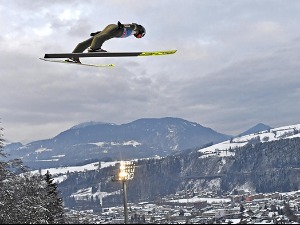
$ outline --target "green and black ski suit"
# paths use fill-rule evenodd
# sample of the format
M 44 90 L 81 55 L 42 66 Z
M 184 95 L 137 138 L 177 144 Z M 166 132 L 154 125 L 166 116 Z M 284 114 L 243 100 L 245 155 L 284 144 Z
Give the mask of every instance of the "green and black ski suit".
M 108 40 L 112 38 L 125 38 L 135 34 L 138 30 L 138 25 L 134 23 L 130 24 L 121 24 L 119 21 L 118 24 L 110 24 L 103 29 L 102 31 L 98 31 L 90 34 L 92 37 L 78 44 L 73 51 L 73 53 L 80 53 L 84 52 L 89 46 L 92 50 L 96 50 L 101 48 L 103 43 Z

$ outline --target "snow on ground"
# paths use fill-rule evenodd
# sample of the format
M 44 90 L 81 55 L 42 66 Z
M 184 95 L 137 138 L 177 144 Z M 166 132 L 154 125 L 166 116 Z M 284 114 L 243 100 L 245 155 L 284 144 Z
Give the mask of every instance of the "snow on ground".
M 239 137 L 235 137 L 230 140 L 225 141 L 205 148 L 198 150 L 200 152 L 204 154 L 199 158 L 204 158 L 212 156 L 226 157 L 227 156 L 234 156 L 234 150 L 239 147 L 242 147 L 250 142 L 255 142 L 259 141 L 263 143 L 263 142 L 267 142 L 285 139 L 290 138 L 288 139 L 300 137 L 300 123 L 295 125 L 285 126 L 281 127 L 263 131 L 256 133 L 243 136 Z
M 122 142 L 124 143 L 112 142 L 104 142 L 88 143 L 91 144 L 95 145 L 99 147 L 104 147 L 105 145 L 112 146 L 131 146 L 135 147 L 139 145 L 141 145 L 143 144 L 134 140 L 129 140 L 131 141 Z
M 47 173 L 48 170 L 50 174 L 51 174 L 54 180 L 54 182 L 59 183 L 67 179 L 67 173 L 77 172 L 81 172 L 93 170 L 96 170 L 111 166 L 115 166 L 115 165 L 120 163 L 122 161 L 113 161 L 115 162 L 98 162 L 90 163 L 85 165 L 79 166 L 71 166 L 65 167 L 51 168 L 41 169 L 40 171 L 38 170 L 34 170 L 30 172 L 33 173 L 33 174 L 41 172 L 43 175 Z M 152 158 L 160 159 L 161 157 L 156 155 Z M 135 159 L 131 161 L 138 161 L 138 159 Z M 135 143 L 129 143 L 132 144 L 137 144 Z M 143 158 L 146 159 L 148 158 Z
M 48 170 L 49 171 L 51 175 L 65 174 L 69 172 L 80 172 L 92 170 L 96 170 L 96 169 L 100 168 L 104 168 L 110 166 L 114 166 L 114 165 L 119 162 L 116 161 L 116 162 L 96 162 L 88 164 L 81 166 L 60 167 L 56 168 L 52 168 L 42 169 L 41 172 L 42 174 L 46 174 Z M 40 172 L 37 170 L 31 172 L 35 173 Z M 99 167 L 99 163 L 100 163 L 100 167 Z
M 113 195 L 120 194 L 120 190 L 112 192 L 111 193 L 98 191 L 94 193 L 92 193 L 92 187 L 88 187 L 90 188 L 81 189 L 79 190 L 75 193 L 70 196 L 73 197 L 77 200 L 83 200 L 92 199 L 90 198 L 97 199 L 97 197 L 100 201 L 101 206 L 102 204 L 102 199 L 110 195 Z
M 49 149 L 41 147 L 42 148 L 40 148 L 34 151 L 37 153 L 40 153 L 48 151 L 52 151 L 52 149 Z
M 87 171 L 96 170 L 111 166 L 115 166 L 115 165 L 120 163 L 122 161 L 115 161 L 113 162 L 99 162 L 90 163 L 85 165 L 79 166 L 73 166 L 65 167 L 51 168 L 41 169 L 41 171 L 37 170 L 35 170 L 31 171 L 32 174 L 41 172 L 41 174 L 46 174 L 48 170 L 56 183 L 60 183 L 67 179 L 67 173 L 78 172 L 82 172 Z M 160 158 L 162 157 L 156 156 L 152 157 L 155 158 Z M 131 161 L 136 161 L 139 159 L 135 159 Z M 100 163 L 100 167 L 99 164 L 99 163 Z
M 190 198 L 180 199 L 174 200 L 170 200 L 170 202 L 187 203 L 191 203 L 207 201 L 207 203 L 211 204 L 212 203 L 218 203 L 227 202 L 231 202 L 231 199 L 227 198 L 205 198 L 194 196 L 196 197 Z
M 119 163 L 119 161 L 115 161 L 115 162 L 97 162 L 92 163 L 81 166 L 60 167 L 56 168 L 51 168 L 43 169 L 41 170 L 41 174 L 46 174 L 48 170 L 49 172 L 52 176 L 55 183 L 60 183 L 67 179 L 67 173 L 76 172 L 82 172 L 91 170 L 95 170 L 100 169 L 111 166 L 115 166 L 115 164 Z M 31 171 L 31 173 L 39 173 L 39 170 L 33 170 L 35 171 Z M 99 163 L 100 163 L 100 167 L 99 164 Z

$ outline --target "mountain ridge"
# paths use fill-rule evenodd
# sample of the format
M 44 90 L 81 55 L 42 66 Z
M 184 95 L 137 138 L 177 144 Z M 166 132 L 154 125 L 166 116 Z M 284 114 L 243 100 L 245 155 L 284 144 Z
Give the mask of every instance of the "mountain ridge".
M 129 200 L 133 202 L 155 200 L 158 196 L 162 197 L 180 191 L 193 190 L 197 192 L 203 191 L 228 192 L 245 188 L 253 193 L 296 190 L 300 184 L 299 172 L 300 166 L 299 153 L 300 133 L 300 124 L 296 124 L 264 130 L 238 137 L 233 137 L 229 140 L 208 146 L 203 146 L 163 157 L 157 157 L 142 159 L 133 159 L 136 163 L 135 175 L 133 180 L 128 183 L 128 192 Z M 122 200 L 118 185 L 112 182 L 111 178 L 118 170 L 119 161 L 106 161 L 88 163 L 76 166 L 42 169 L 42 173 L 49 170 L 54 176 L 68 206 L 76 207 L 82 204 L 86 207 L 93 207 L 92 198 L 96 196 L 101 200 L 101 207 L 117 204 L 121 204 Z M 71 196 L 75 201 L 69 202 Z
M 222 194 L 239 190 L 249 191 L 253 194 L 258 193 L 283 192 L 298 190 L 300 186 L 299 170 L 300 168 L 299 150 L 300 138 L 300 124 L 274 128 L 239 137 L 233 137 L 229 140 L 207 147 L 185 151 L 175 155 L 169 155 L 165 157 L 137 160 L 134 179 L 128 182 L 128 192 L 129 200 L 133 202 L 148 201 L 154 201 L 155 199 L 181 191 L 183 192 L 188 190 L 197 193 L 205 191 L 213 192 Z M 73 196 L 77 200 L 83 200 L 92 207 L 92 202 L 88 200 L 95 196 L 95 194 L 101 198 L 101 207 L 122 203 L 121 194 L 116 194 L 120 187 L 111 182 L 110 177 L 118 171 L 118 162 L 114 162 L 114 167 L 106 167 L 107 163 L 100 163 L 104 167 L 99 169 L 98 164 L 86 165 L 87 172 L 80 176 L 80 181 L 77 182 L 78 174 L 74 174 L 64 178 L 59 186 L 63 192 L 65 197 Z M 70 191 L 70 184 L 75 184 L 75 181 L 81 185 L 74 186 Z M 84 196 L 82 196 L 83 190 L 93 190 L 97 192 L 90 191 L 86 191 Z M 59 170 L 54 173 L 59 173 Z M 100 180 L 101 188 L 99 185 Z
M 175 152 L 179 152 L 185 149 L 198 147 L 208 143 L 217 143 L 229 139 L 231 136 L 217 132 L 210 128 L 201 125 L 197 123 L 188 121 L 180 118 L 167 117 L 161 118 L 143 118 L 127 123 L 118 125 L 110 123 L 89 122 L 76 125 L 60 133 L 54 137 L 49 139 L 39 140 L 24 145 L 6 146 L 6 150 L 8 150 L 11 157 L 20 157 L 25 164 L 32 167 L 66 166 L 72 163 L 77 163 L 94 159 L 99 160 L 102 158 L 110 158 L 113 160 L 151 157 L 155 155 L 164 156 Z

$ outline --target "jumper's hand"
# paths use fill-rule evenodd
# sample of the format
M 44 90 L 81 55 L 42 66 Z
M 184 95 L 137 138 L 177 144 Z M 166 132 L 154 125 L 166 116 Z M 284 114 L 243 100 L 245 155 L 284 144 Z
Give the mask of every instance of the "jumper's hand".
M 94 36 L 102 31 L 96 31 L 98 32 L 94 32 L 90 34 L 90 36 Z
M 124 28 L 124 24 L 122 24 L 119 20 L 118 23 L 118 29 L 123 29 Z

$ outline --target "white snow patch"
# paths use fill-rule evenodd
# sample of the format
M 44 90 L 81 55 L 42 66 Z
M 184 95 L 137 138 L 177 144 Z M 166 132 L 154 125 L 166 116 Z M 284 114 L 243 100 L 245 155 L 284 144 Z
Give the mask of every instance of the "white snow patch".
M 94 143 L 88 143 L 91 144 L 95 145 L 99 147 L 103 147 L 105 144 L 105 142 L 98 142 Z
M 190 203 L 201 202 L 208 201 L 206 202 L 210 204 L 213 203 L 231 202 L 231 199 L 227 198 L 203 198 L 195 196 L 196 197 L 190 198 L 180 199 L 174 200 L 170 200 L 170 202 L 174 202 L 185 203 L 189 202 Z
M 52 151 L 52 149 L 49 149 L 41 147 L 42 148 L 40 148 L 34 151 L 37 153 L 40 153 L 48 151 Z
M 297 125 L 286 126 L 272 129 L 252 134 L 247 135 L 240 137 L 235 137 L 230 140 L 225 141 L 205 148 L 198 150 L 200 152 L 204 154 L 199 158 L 204 158 L 212 156 L 226 157 L 227 156 L 235 156 L 235 148 L 242 147 L 249 143 L 253 142 L 255 143 L 259 141 L 263 143 L 266 142 L 274 141 L 283 139 L 300 137 L 300 124 L 295 124 Z
M 51 156 L 54 158 L 61 158 L 65 156 L 64 154 L 62 155 Z
M 88 164 L 87 165 L 79 166 L 61 167 L 55 168 L 42 169 L 41 172 L 42 174 L 46 174 L 48 170 L 53 176 L 61 174 L 66 174 L 69 172 L 80 172 L 92 170 L 96 170 L 100 168 L 104 168 L 110 166 L 114 166 L 114 165 L 119 162 L 115 161 L 117 162 L 97 162 Z M 33 173 L 37 173 L 38 171 L 39 170 L 35 170 L 31 172 Z M 100 167 L 99 168 L 99 163 L 100 163 Z
M 142 144 L 136 141 L 132 140 L 131 141 L 125 142 L 122 144 L 126 146 L 131 145 L 134 147 L 137 147 L 138 145 L 142 145 Z
M 104 142 L 88 143 L 91 144 L 95 145 L 99 147 L 104 147 L 105 145 L 118 146 L 131 146 L 136 147 L 140 145 L 142 145 L 142 143 L 140 143 L 134 140 L 129 140 L 131 141 L 126 141 L 122 143 L 114 142 Z

